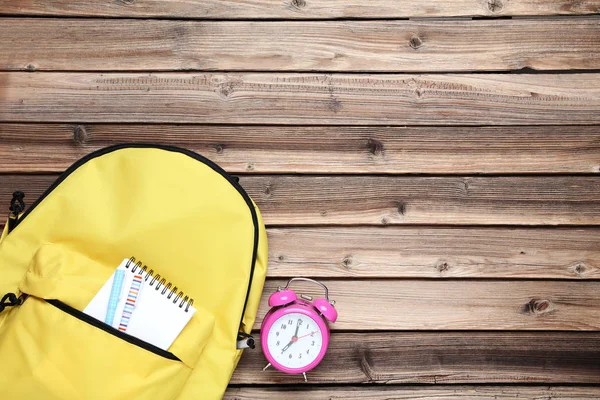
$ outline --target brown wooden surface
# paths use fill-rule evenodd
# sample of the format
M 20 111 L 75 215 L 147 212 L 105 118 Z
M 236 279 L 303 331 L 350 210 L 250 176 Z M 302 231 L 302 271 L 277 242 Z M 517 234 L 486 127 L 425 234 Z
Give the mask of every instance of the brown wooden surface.
M 517 177 L 439 177 L 379 176 L 328 176 L 250 175 L 240 177 L 240 182 L 259 207 L 268 226 L 299 225 L 377 225 L 382 226 L 415 224 L 506 225 L 600 225 L 600 181 L 596 177 L 582 176 Z M 0 175 L 0 187 L 6 188 L 0 195 L 0 204 L 9 204 L 13 190 L 26 190 L 29 204 L 36 198 L 56 179 L 56 175 L 8 175 Z
M 376 71 L 399 72 L 466 71 L 496 71 L 529 68 L 540 70 L 573 69 L 596 69 L 600 63 L 600 24 L 598 20 L 577 18 L 546 20 L 361 21 L 275 22 L 225 22 L 117 20 L 85 19 L 0 19 L 0 69 L 5 70 L 251 70 L 280 71 Z
M 600 329 L 600 281 L 551 281 L 425 280 L 349 280 L 329 279 L 324 281 L 328 286 L 331 298 L 337 301 L 336 308 L 340 315 L 332 330 L 544 330 L 575 330 L 596 331 Z M 267 297 L 280 286 L 285 286 L 286 280 L 267 279 L 258 315 L 263 317 L 268 310 Z M 299 292 L 322 296 L 322 292 L 312 286 L 298 285 Z M 254 328 L 260 329 L 260 317 Z
M 200 74 L 178 73 L 137 74 L 115 73 L 46 73 L 0 72 L 0 122 L 144 122 L 189 123 L 349 124 L 368 125 L 406 124 L 419 125 L 482 125 L 557 124 L 600 124 L 600 74 L 504 74 L 438 75 L 239 73 L 210 73 Z
M 305 384 L 300 377 L 260 371 L 266 362 L 259 349 L 245 352 L 225 400 L 324 399 L 470 399 L 481 400 L 600 399 L 600 54 L 600 0 L 462 0 L 450 1 L 232 0 L 0 1 L 0 206 L 7 212 L 11 191 L 24 188 L 28 205 L 73 161 L 94 150 L 115 143 L 152 142 L 185 147 L 203 154 L 236 175 L 262 211 L 268 227 L 270 269 L 254 329 L 267 311 L 266 297 L 291 276 L 317 277 L 326 283 L 340 313 L 328 355 Z M 322 295 L 301 285 L 299 292 Z
M 329 352 L 321 365 L 308 374 L 311 384 L 362 384 L 367 383 L 404 384 L 438 384 L 483 383 L 492 381 L 498 383 L 562 382 L 567 375 L 572 383 L 600 384 L 600 335 L 593 333 L 571 333 L 513 332 L 509 333 L 475 332 L 464 334 L 454 332 L 434 333 L 371 332 L 367 333 L 333 333 Z M 255 350 L 246 352 L 232 380 L 232 384 L 259 384 L 264 385 L 301 383 L 302 377 L 280 373 L 271 368 L 264 372 L 260 371 L 267 363 L 260 349 L 260 343 Z
M 280 387 L 262 388 L 232 387 L 227 392 L 223 400 L 272 400 L 276 399 L 299 400 L 399 400 L 442 400 L 457 399 L 480 400 L 553 400 L 600 399 L 600 387 L 545 386 L 436 386 L 376 387 L 370 386 L 326 387 L 311 387 L 302 383 L 295 382 L 300 386 L 298 388 Z
M 148 17 L 246 19 L 282 18 L 288 19 L 359 18 L 396 18 L 419 17 L 476 16 L 545 15 L 583 15 L 600 13 L 600 2 L 596 0 L 507 0 L 486 1 L 478 0 L 431 1 L 409 0 L 405 1 L 375 0 L 365 2 L 341 0 L 279 0 L 275 1 L 261 0 L 135 0 L 110 1 L 84 0 L 77 1 L 55 0 L 49 2 L 41 0 L 18 1 L 14 0 L 0 0 L 0 10 L 2 14 L 30 15 Z
M 520 173 L 595 173 L 600 171 L 600 126 L 426 127 L 346 126 L 238 126 L 216 125 L 44 124 L 0 124 L 0 173 L 41 172 L 61 172 L 78 159 L 90 152 L 109 145 L 132 142 L 159 142 L 188 148 L 206 156 L 232 173 L 375 173 L 382 174 L 415 173 L 419 174 Z
M 347 228 L 272 228 L 268 230 L 269 246 L 269 277 L 311 276 L 315 277 L 370 278 L 465 278 L 600 279 L 600 230 L 587 228 L 583 229 L 443 228 L 390 227 L 382 228 L 351 227 Z

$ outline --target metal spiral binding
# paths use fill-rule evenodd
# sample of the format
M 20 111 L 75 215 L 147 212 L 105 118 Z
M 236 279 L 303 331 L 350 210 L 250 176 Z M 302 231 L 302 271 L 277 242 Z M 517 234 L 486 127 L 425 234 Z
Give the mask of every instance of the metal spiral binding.
M 149 286 L 154 288 L 157 292 L 162 286 L 161 295 L 165 295 L 168 291 L 167 299 L 171 300 L 171 297 L 176 296 L 172 301 L 175 305 L 179 300 L 179 309 L 186 305 L 185 312 L 189 312 L 189 307 L 193 305 L 194 299 L 184 294 L 183 290 L 178 292 L 178 287 L 169 282 L 159 274 L 155 274 L 153 269 L 148 269 L 148 267 L 140 261 L 136 261 L 135 257 L 131 257 L 124 267 L 128 268 L 133 264 L 131 271 L 134 272 L 139 268 L 145 276 L 143 280 L 147 281 L 151 278 Z M 156 283 L 155 288 L 153 285 Z

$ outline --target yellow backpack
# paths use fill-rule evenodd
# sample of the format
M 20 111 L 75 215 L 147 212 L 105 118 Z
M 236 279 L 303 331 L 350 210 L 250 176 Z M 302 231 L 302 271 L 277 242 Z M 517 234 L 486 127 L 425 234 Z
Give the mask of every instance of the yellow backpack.
M 0 399 L 153 399 L 221 399 L 241 355 L 240 343 L 253 344 L 249 334 L 253 326 L 266 274 L 267 256 L 266 233 L 258 209 L 236 180 L 211 161 L 195 153 L 174 147 L 137 144 L 112 146 L 90 154 L 73 165 L 23 214 L 22 196 L 17 192 L 11 208 L 13 212 L 0 239 L 0 315 Z M 82 311 L 123 260 L 130 257 L 164 282 L 173 282 L 178 300 L 192 302 L 197 311 L 173 344 L 165 351 L 120 332 L 86 315 Z

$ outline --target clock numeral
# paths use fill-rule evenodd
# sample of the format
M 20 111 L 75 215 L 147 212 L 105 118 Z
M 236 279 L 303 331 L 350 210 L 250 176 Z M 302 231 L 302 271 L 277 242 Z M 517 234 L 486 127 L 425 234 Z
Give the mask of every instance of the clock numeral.
M 285 330 L 287 327 L 287 325 L 283 324 L 280 326 L 282 327 L 280 328 Z
M 312 341 L 312 342 L 311 346 L 315 346 L 315 341 Z
M 279 332 L 277 330 L 276 334 L 277 338 L 279 336 Z
M 298 319 L 298 324 L 300 327 L 303 323 L 303 320 L 302 319 Z
M 306 352 L 307 356 L 309 354 L 310 350 L 309 348 Z
M 302 354 L 300 352 L 298 358 L 301 359 L 302 358 Z
M 310 326 L 308 323 L 306 327 L 308 331 Z
M 288 325 L 292 325 L 293 323 L 294 322 L 290 319 L 289 321 L 288 319 Z
M 292 358 L 292 354 L 290 354 L 289 357 L 290 360 Z
M 277 341 L 276 344 L 278 346 L 280 346 L 280 341 Z

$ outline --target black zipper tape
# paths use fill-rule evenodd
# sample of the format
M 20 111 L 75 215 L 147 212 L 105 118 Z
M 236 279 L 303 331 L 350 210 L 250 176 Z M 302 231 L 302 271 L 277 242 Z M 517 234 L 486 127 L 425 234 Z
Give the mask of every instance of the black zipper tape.
M 15 223 L 11 231 L 17 228 L 24 219 L 60 184 L 77 169 L 89 161 L 118 150 L 130 148 L 152 148 L 181 153 L 205 164 L 225 178 L 240 194 L 245 201 L 250 211 L 254 228 L 254 234 L 253 253 L 251 262 L 248 286 L 243 308 L 241 313 L 239 326 L 241 327 L 248 301 L 255 268 L 258 248 L 259 232 L 259 226 L 257 214 L 252 201 L 249 196 L 239 183 L 237 179 L 232 176 L 215 163 L 201 155 L 189 150 L 173 146 L 142 143 L 132 143 L 128 144 L 120 144 L 100 149 L 85 156 L 80 159 L 73 164 L 53 182 L 51 186 L 35 201 Z
M 176 361 L 182 361 L 172 353 L 132 336 L 118 330 L 109 325 L 102 322 L 58 300 L 44 299 L 47 303 L 76 318 L 90 325 L 102 330 L 111 335 L 164 358 Z

